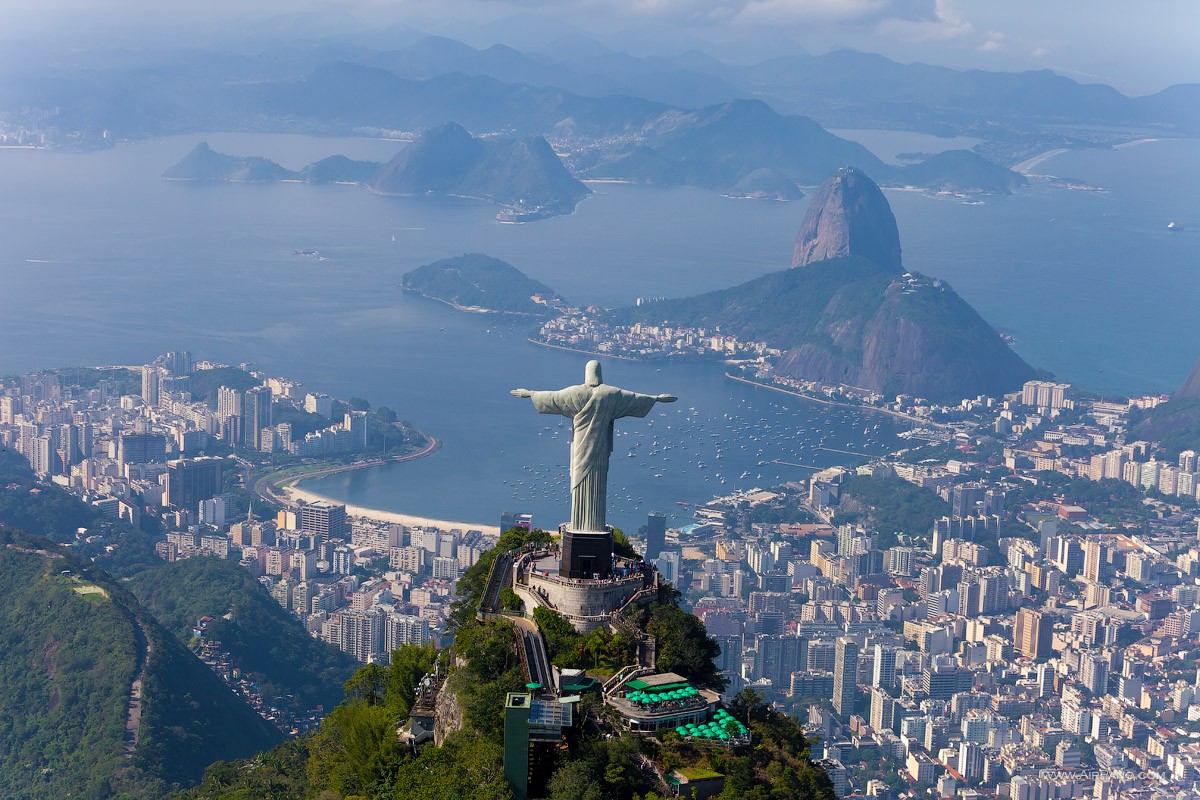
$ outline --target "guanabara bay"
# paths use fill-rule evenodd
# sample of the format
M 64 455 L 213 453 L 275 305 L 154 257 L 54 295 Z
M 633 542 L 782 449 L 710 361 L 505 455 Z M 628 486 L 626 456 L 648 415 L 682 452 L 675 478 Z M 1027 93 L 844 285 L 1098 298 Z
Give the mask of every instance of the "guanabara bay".
M 1200 233 L 1200 73 L 1195 2 L 1057 4 L 892 0 L 558 0 L 211 2 L 8 0 L 0 29 L 0 623 L 0 799 L 58 800 L 1175 800 L 1200 796 Z

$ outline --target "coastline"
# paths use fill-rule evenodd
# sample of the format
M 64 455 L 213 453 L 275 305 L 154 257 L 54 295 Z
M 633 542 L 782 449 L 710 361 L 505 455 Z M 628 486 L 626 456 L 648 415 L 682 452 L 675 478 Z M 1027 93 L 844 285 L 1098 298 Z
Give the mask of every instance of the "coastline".
M 494 315 L 533 319 L 542 319 L 544 318 L 529 312 L 499 310 L 476 306 L 462 306 L 452 301 L 430 295 L 418 290 L 401 287 L 402 292 L 446 305 L 460 312 L 484 315 Z
M 346 504 L 347 516 L 360 517 L 409 526 L 435 527 L 445 530 L 455 529 L 468 530 L 480 530 L 487 534 L 499 535 L 500 531 L 498 525 L 443 520 L 396 512 L 392 512 Z M 292 486 L 283 489 L 290 498 L 307 503 L 321 500 L 341 504 L 338 500 L 317 493 Z
M 1050 159 L 1063 153 L 1069 152 L 1069 148 L 1056 148 L 1041 153 L 1030 158 L 1013 165 L 1010 169 L 1027 177 L 1032 177 L 1038 174 L 1031 171 Z
M 725 377 L 731 380 L 760 388 L 774 391 L 821 404 L 849 408 L 861 411 L 885 414 L 906 421 L 937 428 L 948 429 L 947 425 L 913 416 L 889 409 L 862 404 L 849 403 L 830 399 L 819 398 L 783 387 L 759 382 L 738 376 L 728 372 L 724 372 Z
M 394 523 L 409 526 L 435 527 L 443 529 L 481 530 L 485 533 L 499 535 L 499 526 L 439 519 L 354 505 L 299 487 L 299 483 L 319 477 L 381 466 L 387 464 L 408 462 L 431 455 L 439 449 L 442 443 L 434 437 L 423 432 L 429 443 L 421 451 L 400 457 L 357 462 L 351 464 L 334 466 L 325 465 L 310 470 L 280 475 L 266 475 L 254 483 L 253 492 L 260 497 L 293 509 L 302 503 L 321 501 L 344 505 L 349 516 Z
M 535 339 L 530 337 L 526 340 L 536 345 L 548 348 L 594 356 L 634 362 L 639 362 L 647 360 L 630 356 L 626 356 L 608 353 L 602 353 L 570 347 L 563 345 L 557 345 Z

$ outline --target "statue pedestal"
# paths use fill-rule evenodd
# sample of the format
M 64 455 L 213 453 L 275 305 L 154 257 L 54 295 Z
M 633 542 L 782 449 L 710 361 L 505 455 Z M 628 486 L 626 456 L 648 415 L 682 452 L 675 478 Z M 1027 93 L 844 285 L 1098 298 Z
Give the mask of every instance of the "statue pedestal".
M 612 528 L 607 526 L 605 532 L 587 531 L 573 531 L 566 522 L 560 526 L 562 558 L 559 573 L 561 577 L 573 579 L 607 579 L 613 574 L 613 553 Z

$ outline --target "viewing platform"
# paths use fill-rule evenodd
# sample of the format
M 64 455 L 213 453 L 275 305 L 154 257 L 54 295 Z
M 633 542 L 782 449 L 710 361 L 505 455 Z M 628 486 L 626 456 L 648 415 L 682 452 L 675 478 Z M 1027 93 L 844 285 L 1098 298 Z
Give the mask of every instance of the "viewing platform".
M 564 616 L 582 633 L 607 625 L 610 617 L 631 603 L 649 602 L 657 595 L 658 573 L 640 560 L 615 558 L 610 576 L 593 578 L 571 578 L 561 575 L 561 552 L 555 548 L 523 554 L 513 566 L 513 590 L 526 604 L 526 613 L 531 614 L 537 607 L 546 607 Z

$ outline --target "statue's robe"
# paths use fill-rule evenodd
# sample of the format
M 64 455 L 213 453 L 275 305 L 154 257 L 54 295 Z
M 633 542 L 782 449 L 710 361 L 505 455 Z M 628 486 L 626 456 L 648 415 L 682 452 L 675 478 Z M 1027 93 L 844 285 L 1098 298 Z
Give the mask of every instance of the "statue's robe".
M 532 400 L 536 410 L 543 414 L 555 414 L 573 418 L 573 440 L 571 454 L 572 507 L 570 529 L 583 532 L 605 532 L 608 468 L 613 446 L 613 424 L 616 419 L 629 416 L 646 417 L 657 401 L 657 397 L 631 392 L 604 383 L 594 387 L 582 384 L 554 391 L 532 391 Z

